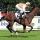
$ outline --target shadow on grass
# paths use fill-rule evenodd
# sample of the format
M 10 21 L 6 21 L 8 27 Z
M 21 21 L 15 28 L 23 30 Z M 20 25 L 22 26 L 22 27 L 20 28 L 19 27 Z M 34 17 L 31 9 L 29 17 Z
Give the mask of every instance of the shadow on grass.
M 10 38 L 11 37 L 16 37 L 14 38 L 18 37 L 22 37 L 25 38 L 29 36 L 19 35 L 9 35 L 7 36 L 0 36 L 1 37 L 6 37 Z
M 0 36 L 0 37 L 4 37 L 5 39 L 5 37 L 10 38 L 14 37 L 13 38 L 19 37 L 24 38 L 32 37 L 36 37 L 38 35 L 9 35 L 7 36 Z

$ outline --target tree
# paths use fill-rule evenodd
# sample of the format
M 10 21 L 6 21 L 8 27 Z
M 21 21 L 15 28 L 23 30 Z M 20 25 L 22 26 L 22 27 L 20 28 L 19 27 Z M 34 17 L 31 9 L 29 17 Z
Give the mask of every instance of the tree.
M 36 6 L 40 7 L 40 0 L 4 0 L 0 0 L 0 3 L 3 3 L 5 7 L 4 6 L 5 10 L 15 10 L 15 6 L 16 4 L 21 2 L 26 3 L 28 1 L 32 4 L 31 5 L 35 7 Z M 8 7 L 8 5 L 9 5 L 9 6 Z

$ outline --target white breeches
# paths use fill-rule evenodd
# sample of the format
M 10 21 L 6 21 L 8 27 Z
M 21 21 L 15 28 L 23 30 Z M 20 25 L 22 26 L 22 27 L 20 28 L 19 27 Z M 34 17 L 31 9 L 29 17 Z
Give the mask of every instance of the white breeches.
M 25 11 L 25 8 L 22 8 L 17 5 L 16 6 L 16 7 L 18 10 Z

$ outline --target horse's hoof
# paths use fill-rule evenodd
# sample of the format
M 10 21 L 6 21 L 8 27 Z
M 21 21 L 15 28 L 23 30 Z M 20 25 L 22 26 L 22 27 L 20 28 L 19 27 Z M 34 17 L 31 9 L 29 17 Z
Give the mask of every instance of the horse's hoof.
M 30 31 L 31 30 L 27 31 L 30 32 Z
M 16 35 L 20 35 L 17 33 L 16 31 Z
M 31 25 L 31 28 L 28 32 L 32 31 L 33 27 Z
M 13 33 L 11 33 L 11 36 L 13 36 Z
M 32 31 L 32 29 L 28 31 L 28 32 Z
M 12 37 L 14 35 L 9 35 Z

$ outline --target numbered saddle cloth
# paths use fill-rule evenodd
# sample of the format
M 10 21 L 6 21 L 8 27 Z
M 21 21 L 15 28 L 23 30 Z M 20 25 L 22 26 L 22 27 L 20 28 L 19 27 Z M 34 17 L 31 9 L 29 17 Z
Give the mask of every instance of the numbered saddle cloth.
M 18 20 L 20 16 L 20 13 L 16 12 L 15 15 Z

